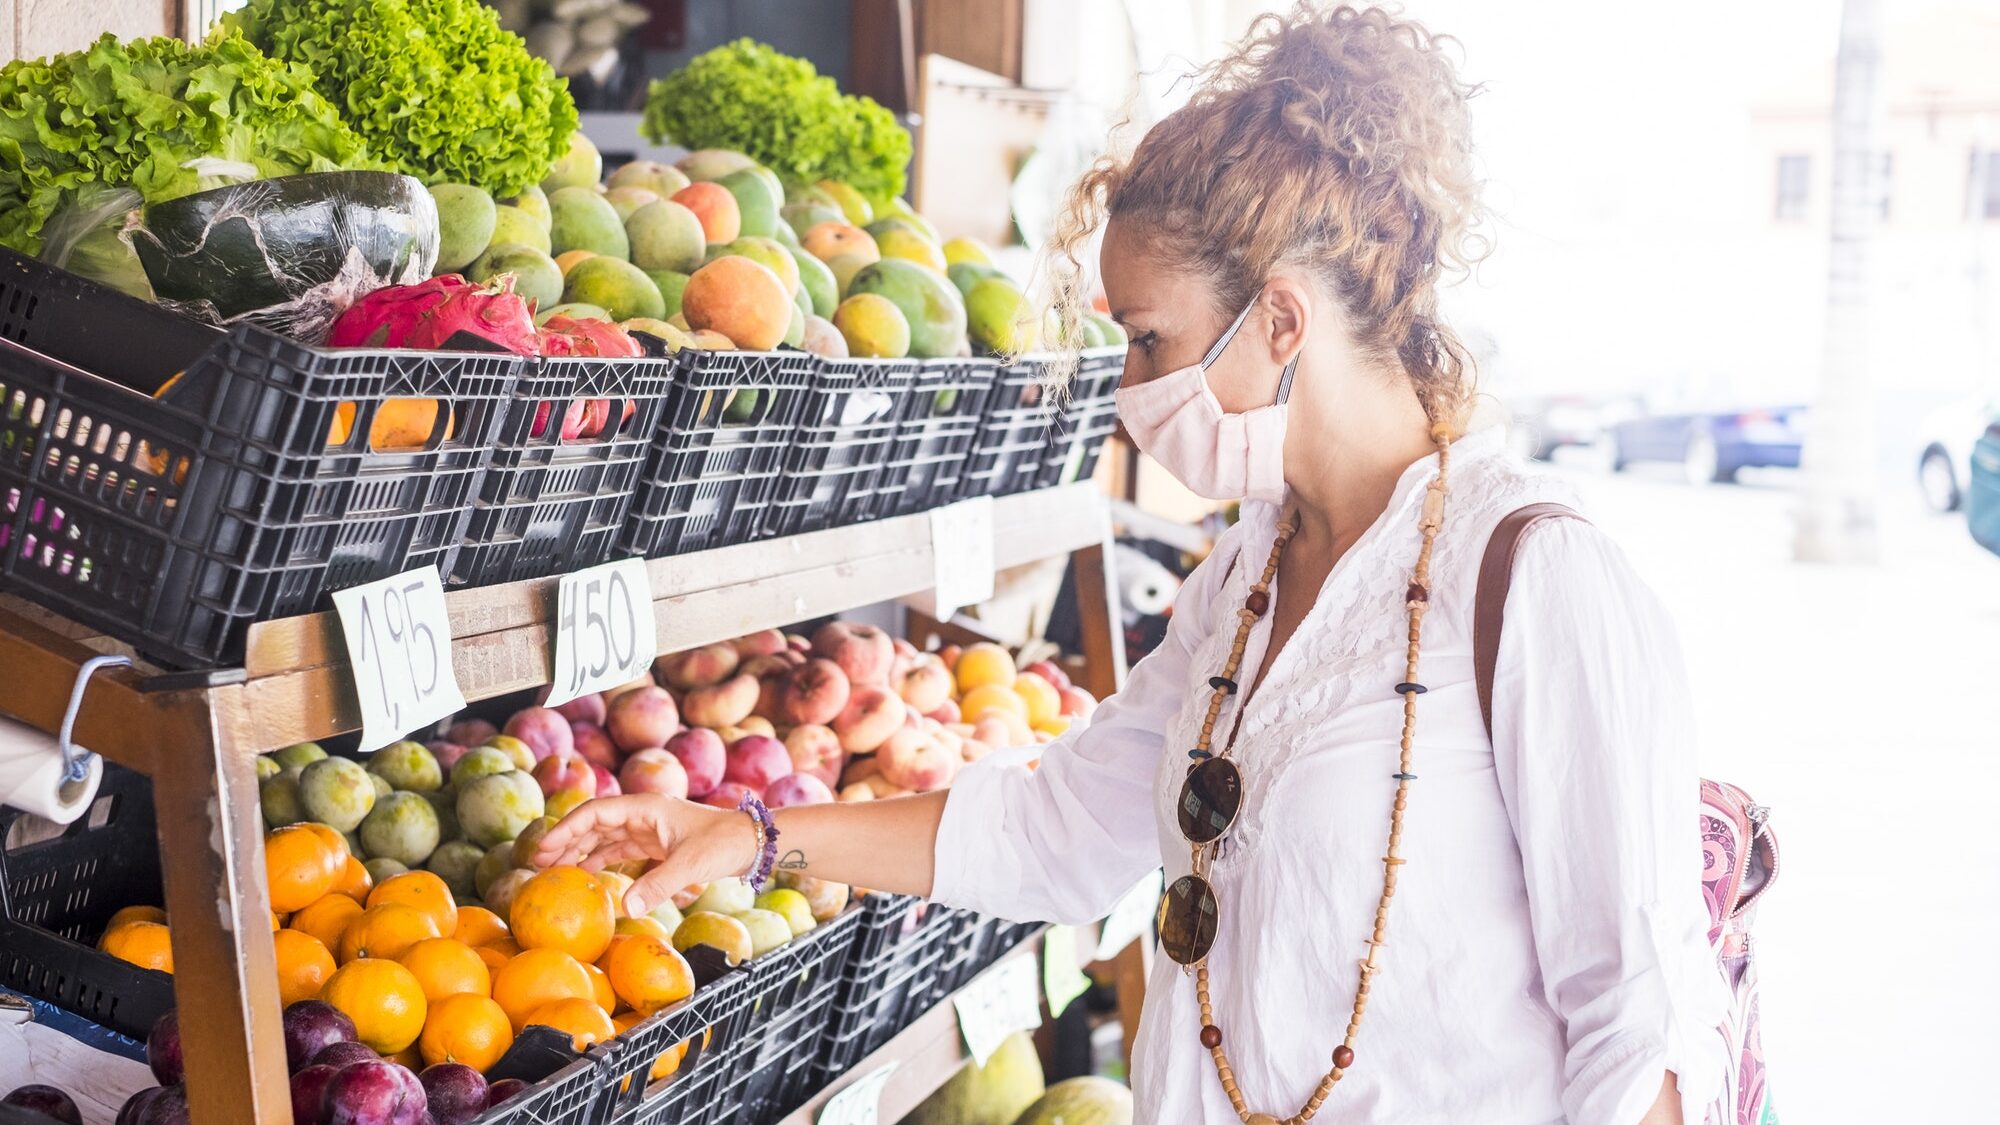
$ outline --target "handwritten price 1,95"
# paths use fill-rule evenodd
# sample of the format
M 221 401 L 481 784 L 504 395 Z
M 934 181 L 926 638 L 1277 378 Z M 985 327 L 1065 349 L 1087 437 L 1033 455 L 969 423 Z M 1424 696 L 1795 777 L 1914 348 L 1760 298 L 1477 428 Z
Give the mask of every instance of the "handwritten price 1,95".
M 362 715 L 362 750 L 376 749 L 461 709 L 465 704 L 451 665 L 451 639 L 442 589 L 435 568 L 426 567 L 333 594 L 349 654 L 351 676 Z

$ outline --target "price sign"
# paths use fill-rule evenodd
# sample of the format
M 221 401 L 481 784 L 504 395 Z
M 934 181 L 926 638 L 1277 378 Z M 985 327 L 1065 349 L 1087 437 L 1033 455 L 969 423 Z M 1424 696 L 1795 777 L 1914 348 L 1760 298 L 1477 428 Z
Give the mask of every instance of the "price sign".
M 1042 1023 L 1040 996 L 1034 961 L 1024 955 L 1012 958 L 977 979 L 954 996 L 954 1005 L 967 1046 L 975 1062 L 982 1065 L 1011 1033 L 1020 1030 L 1032 1030 Z
M 1102 924 L 1099 941 L 1094 954 L 1094 960 L 1104 960 L 1116 955 L 1134 940 L 1150 939 L 1164 883 L 1163 871 L 1155 871 L 1144 878 L 1123 897 Z
M 643 559 L 617 560 L 560 577 L 555 624 L 554 672 L 547 706 L 553 707 L 586 694 L 614 687 L 645 675 L 658 652 L 649 580 Z
M 994 590 L 995 553 L 992 497 L 977 497 L 930 511 L 932 548 L 935 568 L 933 587 L 935 617 L 947 621 L 956 610 L 991 600 Z
M 880 1093 L 899 1064 L 890 1062 L 865 1076 L 832 1096 L 822 1109 L 817 1119 L 818 1125 L 877 1125 Z
M 332 595 L 349 656 L 351 677 L 363 718 L 360 749 L 372 752 L 466 707 L 452 667 L 450 630 L 442 589 L 435 567 L 425 566 L 393 577 L 336 592 Z
M 1043 986 L 1052 1018 L 1060 1016 L 1073 1001 L 1087 991 L 1091 984 L 1090 979 L 1077 964 L 1077 933 L 1074 927 L 1056 924 L 1045 934 L 1043 945 Z

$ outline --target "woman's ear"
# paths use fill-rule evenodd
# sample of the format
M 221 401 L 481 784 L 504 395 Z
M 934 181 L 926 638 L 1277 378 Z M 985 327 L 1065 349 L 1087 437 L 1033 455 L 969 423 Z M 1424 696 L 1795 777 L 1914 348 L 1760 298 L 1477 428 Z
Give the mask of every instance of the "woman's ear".
M 1301 279 L 1288 273 L 1282 273 L 1271 278 L 1260 297 L 1266 312 L 1263 336 L 1271 361 L 1277 365 L 1283 365 L 1297 356 L 1304 348 L 1312 325 L 1313 309 L 1312 291 Z

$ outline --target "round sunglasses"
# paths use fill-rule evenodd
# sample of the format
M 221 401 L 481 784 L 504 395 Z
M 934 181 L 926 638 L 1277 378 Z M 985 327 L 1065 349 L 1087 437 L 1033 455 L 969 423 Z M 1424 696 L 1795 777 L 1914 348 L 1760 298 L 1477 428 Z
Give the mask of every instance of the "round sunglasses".
M 1209 845 L 1222 837 L 1235 822 L 1242 806 L 1242 778 L 1234 762 L 1222 757 L 1207 757 L 1188 771 L 1176 807 L 1177 823 L 1184 838 L 1196 846 Z M 1162 898 L 1157 918 L 1161 947 L 1172 960 L 1181 965 L 1193 965 L 1206 957 L 1215 939 L 1219 909 L 1213 886 L 1203 874 L 1191 873 L 1175 880 Z

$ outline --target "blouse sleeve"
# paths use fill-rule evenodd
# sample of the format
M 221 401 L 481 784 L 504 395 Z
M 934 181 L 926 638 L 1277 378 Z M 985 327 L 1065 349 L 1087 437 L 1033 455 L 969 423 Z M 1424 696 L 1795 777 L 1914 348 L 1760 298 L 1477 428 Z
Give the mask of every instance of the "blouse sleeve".
M 1520 849 L 1545 999 L 1566 1024 L 1563 1104 L 1568 1120 L 1595 1125 L 1635 1125 L 1653 1105 L 1665 1070 L 1677 1073 L 1685 1121 L 1699 1125 L 1720 1079 L 1721 982 L 1706 937 L 1708 918 L 1700 883 L 1699 784 L 1686 669 L 1675 632 L 1662 607 L 1604 533 L 1581 521 L 1559 520 L 1538 525 L 1520 545 L 1492 693 L 1496 772 Z
M 1217 563 L 1234 555 L 1229 535 L 1181 587 L 1163 643 L 1130 671 L 1125 688 L 1100 704 L 1089 723 L 1050 743 L 1032 771 L 1007 754 L 995 754 L 963 769 L 951 787 L 936 840 L 933 900 L 1011 919 L 1080 923 L 1103 917 L 1132 886 L 1161 862 L 1152 792 L 1166 725 L 1185 701 L 1190 655 L 1208 634 L 1207 609 L 1223 579 Z

